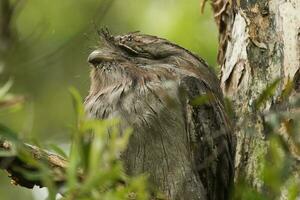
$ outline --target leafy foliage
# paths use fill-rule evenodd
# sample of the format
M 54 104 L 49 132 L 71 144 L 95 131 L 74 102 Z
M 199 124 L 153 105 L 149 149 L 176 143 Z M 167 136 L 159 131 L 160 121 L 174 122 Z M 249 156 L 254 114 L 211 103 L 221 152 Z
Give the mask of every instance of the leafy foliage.
M 0 87 L 0 112 L 9 111 L 14 111 L 19 109 L 22 105 L 24 98 L 21 96 L 14 95 L 10 93 L 9 92 L 13 84 L 13 82 L 10 78 L 4 85 Z
M 63 189 L 63 199 L 70 200 L 88 200 L 98 199 L 117 200 L 132 199 L 145 200 L 149 198 L 147 189 L 145 176 L 133 177 L 129 177 L 125 175 L 121 162 L 118 158 L 121 152 L 125 149 L 131 133 L 130 129 L 126 130 L 122 130 L 122 135 L 118 127 L 119 122 L 115 119 L 111 120 L 97 120 L 87 119 L 84 114 L 81 98 L 79 94 L 75 89 L 71 89 L 77 121 L 76 126 L 73 130 L 73 137 L 70 152 L 66 159 L 69 161 L 66 173 L 66 183 Z M 39 169 L 37 172 L 27 171 L 21 171 L 23 175 L 31 180 L 42 180 L 43 184 L 48 188 L 49 194 L 48 199 L 55 199 L 59 189 L 55 183 L 56 178 L 47 166 L 34 160 L 30 155 L 26 154 L 22 146 L 18 145 L 20 141 L 15 133 L 8 128 L 0 125 L 0 136 L 6 138 L 13 142 L 16 147 L 14 153 L 19 155 L 25 162 L 37 167 Z M 60 148 L 55 147 L 56 151 L 63 152 Z M 1 156 L 5 156 L 3 153 Z
M 64 199 L 108 199 L 106 200 L 115 199 L 147 199 L 148 195 L 146 191 L 145 177 L 141 176 L 140 177 L 130 178 L 125 175 L 121 163 L 118 159 L 118 155 L 125 149 L 132 130 L 125 130 L 120 136 L 120 130 L 118 130 L 118 120 L 105 120 L 101 121 L 97 120 L 86 119 L 82 105 L 81 99 L 79 94 L 76 90 L 71 89 L 73 100 L 77 115 L 77 126 L 74 132 L 69 159 L 70 163 L 67 172 L 67 186 Z M 83 177 L 81 181 L 77 178 L 78 170 L 82 170 Z

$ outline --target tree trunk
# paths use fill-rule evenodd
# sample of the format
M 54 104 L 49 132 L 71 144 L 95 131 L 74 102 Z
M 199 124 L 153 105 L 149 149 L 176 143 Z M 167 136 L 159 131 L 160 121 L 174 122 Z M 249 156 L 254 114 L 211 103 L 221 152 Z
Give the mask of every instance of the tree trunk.
M 261 168 L 262 164 L 260 159 L 266 155 L 268 143 L 266 137 L 268 132 L 266 124 L 266 114 L 272 111 L 287 111 L 288 107 L 282 100 L 282 91 L 287 91 L 292 84 L 293 86 L 291 95 L 295 97 L 300 88 L 300 78 L 299 74 L 300 62 L 300 0 L 294 0 L 284 1 L 276 0 L 213 0 L 212 4 L 215 14 L 215 18 L 219 28 L 219 48 L 218 61 L 221 67 L 221 86 L 225 95 L 232 100 L 235 109 L 237 145 L 235 163 L 235 180 L 242 178 L 260 190 L 263 184 L 260 178 Z M 296 146 L 295 141 L 289 141 L 290 154 L 295 158 L 299 160 L 299 152 L 291 147 Z M 266 88 L 271 87 L 275 90 L 273 95 L 261 102 Z

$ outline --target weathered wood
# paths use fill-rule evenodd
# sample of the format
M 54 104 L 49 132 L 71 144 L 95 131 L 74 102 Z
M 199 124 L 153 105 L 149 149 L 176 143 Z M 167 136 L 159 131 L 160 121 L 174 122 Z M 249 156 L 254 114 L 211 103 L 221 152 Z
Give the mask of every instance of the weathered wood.
M 259 189 L 263 184 L 260 180 L 261 164 L 260 159 L 266 155 L 268 143 L 266 137 L 265 114 L 271 111 L 282 112 L 289 109 L 287 105 L 282 103 L 281 94 L 288 86 L 290 83 L 295 84 L 290 99 L 294 98 L 299 91 L 300 45 L 300 0 L 283 1 L 277 0 L 256 0 L 252 1 L 240 0 L 236 1 L 230 0 L 213 0 L 211 1 L 215 14 L 216 21 L 219 27 L 219 55 L 218 60 L 221 67 L 221 86 L 224 94 L 232 100 L 235 108 L 236 118 L 237 149 L 235 162 L 236 174 L 235 178 L 246 178 L 247 181 Z M 275 94 L 258 108 L 256 106 L 257 100 L 264 90 L 278 79 L 281 80 L 275 91 Z

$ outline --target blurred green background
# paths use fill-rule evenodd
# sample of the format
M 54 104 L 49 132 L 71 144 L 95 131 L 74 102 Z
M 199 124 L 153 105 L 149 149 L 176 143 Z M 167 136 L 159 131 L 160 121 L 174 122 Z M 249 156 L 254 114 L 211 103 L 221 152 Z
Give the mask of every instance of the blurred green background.
M 212 67 L 216 67 L 217 43 L 217 30 L 209 5 L 201 15 L 200 0 L 28 0 L 24 0 L 17 8 L 12 20 L 12 28 L 14 32 L 13 45 L 0 58 L 0 83 L 3 84 L 11 78 L 13 82 L 12 93 L 24 95 L 25 102 L 23 107 L 12 111 L 0 113 L 0 122 L 18 131 L 25 141 L 37 141 L 49 144 L 64 145 L 70 140 L 70 128 L 74 123 L 74 113 L 68 87 L 73 86 L 78 89 L 83 97 L 87 95 L 89 86 L 89 67 L 86 61 L 88 55 L 98 44 L 97 30 L 103 27 L 109 28 L 113 34 L 117 34 L 139 30 L 144 33 L 156 35 L 170 40 L 196 53 L 206 60 Z M 24 189 L 9 184 L 10 180 L 4 172 L 0 170 L 0 200 L 18 199 L 29 200 L 34 199 L 31 190 Z

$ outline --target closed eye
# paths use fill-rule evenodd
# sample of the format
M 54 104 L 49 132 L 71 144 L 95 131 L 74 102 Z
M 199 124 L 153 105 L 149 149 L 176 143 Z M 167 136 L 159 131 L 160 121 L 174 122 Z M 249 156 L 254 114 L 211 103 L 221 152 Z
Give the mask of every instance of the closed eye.
M 138 56 L 139 52 L 138 52 L 130 47 L 126 45 L 122 44 L 120 44 L 119 47 L 124 51 L 131 56 Z

